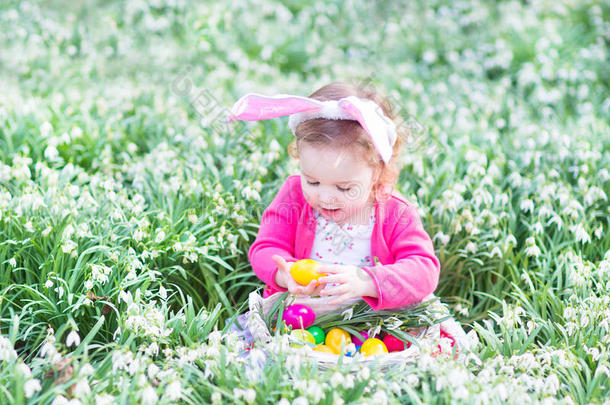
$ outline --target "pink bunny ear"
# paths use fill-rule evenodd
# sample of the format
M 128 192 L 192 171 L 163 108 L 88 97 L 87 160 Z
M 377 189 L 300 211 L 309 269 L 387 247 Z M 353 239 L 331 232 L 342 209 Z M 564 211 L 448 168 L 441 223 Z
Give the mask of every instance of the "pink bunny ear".
M 396 131 L 393 122 L 386 117 L 380 107 L 371 100 L 358 98 L 353 96 L 350 96 L 339 100 L 339 106 L 357 120 L 360 124 L 370 136 L 374 145 L 381 156 L 384 162 L 388 162 L 393 154 L 392 147 L 396 138 Z
M 228 123 L 236 120 L 251 121 L 264 120 L 298 113 L 319 110 L 323 105 L 316 100 L 303 97 L 282 94 L 274 96 L 265 96 L 253 93 L 249 93 L 240 98 L 231 109 L 231 116 Z

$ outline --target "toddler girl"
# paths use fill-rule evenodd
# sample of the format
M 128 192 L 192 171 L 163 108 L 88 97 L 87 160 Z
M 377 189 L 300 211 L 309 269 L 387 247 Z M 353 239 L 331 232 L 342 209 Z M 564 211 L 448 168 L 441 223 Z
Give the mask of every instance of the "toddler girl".
M 299 160 L 300 174 L 289 176 L 284 182 L 271 203 L 264 211 L 256 239 L 249 250 L 249 259 L 255 273 L 266 285 L 262 298 L 286 290 L 295 295 L 318 295 L 329 298 L 328 305 L 335 306 L 363 299 L 375 310 L 398 308 L 421 301 L 432 293 L 437 286 L 440 268 L 431 239 L 424 229 L 414 204 L 409 203 L 393 189 L 398 177 L 399 150 L 404 137 L 401 127 L 396 126 L 391 106 L 379 93 L 342 83 L 332 83 L 317 90 L 307 98 L 283 94 L 270 97 L 249 93 L 234 104 L 230 121 L 238 119 L 248 121 L 267 119 L 289 115 L 289 126 L 296 139 L 289 146 L 289 154 Z M 306 286 L 297 285 L 290 272 L 291 264 L 300 259 L 312 259 L 322 263 L 319 272 L 328 274 Z
M 330 297 L 329 305 L 340 304 L 352 298 L 362 298 L 375 310 L 396 308 L 420 301 L 434 291 L 437 285 L 440 268 L 431 240 L 422 225 L 415 206 L 392 190 L 398 176 L 398 155 L 403 136 L 395 124 L 390 104 L 379 94 L 342 83 L 332 83 L 317 90 L 307 98 L 285 95 L 267 97 L 251 94 L 242 97 L 232 109 L 233 119 L 254 120 L 290 115 L 289 125 L 296 138 L 289 148 L 291 155 L 299 159 L 300 175 L 289 176 L 263 214 L 258 234 L 249 251 L 249 258 L 255 274 L 267 285 L 263 298 L 279 291 L 289 291 L 293 294 L 306 295 L 318 294 Z M 324 265 L 318 270 L 329 275 L 304 287 L 296 283 L 289 272 L 292 262 L 306 258 L 314 259 Z

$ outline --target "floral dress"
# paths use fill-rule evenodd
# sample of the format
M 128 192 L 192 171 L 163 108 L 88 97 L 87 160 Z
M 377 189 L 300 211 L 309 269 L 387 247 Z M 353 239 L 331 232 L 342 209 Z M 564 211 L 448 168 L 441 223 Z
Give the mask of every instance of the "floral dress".
M 344 224 L 340 225 L 334 221 L 324 218 L 318 211 L 314 209 L 314 216 L 317 222 L 315 237 L 310 258 L 324 264 L 334 264 L 364 266 L 372 264 L 371 257 L 371 248 L 370 244 L 372 232 L 375 223 L 374 210 L 371 210 L 370 220 L 368 224 L 364 225 Z
M 362 266 L 367 266 L 373 264 L 371 257 L 371 236 L 375 221 L 374 211 L 372 209 L 368 224 L 364 225 L 344 224 L 340 225 L 334 221 L 324 218 L 318 211 L 314 209 L 314 216 L 316 220 L 316 232 L 311 253 L 310 258 L 324 264 L 328 265 L 332 264 Z M 336 283 L 328 283 L 326 288 L 338 284 Z

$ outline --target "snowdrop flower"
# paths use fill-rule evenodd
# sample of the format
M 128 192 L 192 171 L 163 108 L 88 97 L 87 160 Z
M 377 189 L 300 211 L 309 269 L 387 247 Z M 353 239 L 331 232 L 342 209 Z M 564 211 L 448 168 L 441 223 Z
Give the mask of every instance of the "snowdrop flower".
M 72 405 L 71 402 L 73 401 L 70 401 L 62 395 L 59 395 L 55 397 L 51 404 L 52 405 L 68 405 L 68 404 Z M 78 404 L 80 404 L 80 401 L 78 401 Z
M 571 225 L 568 229 L 575 235 L 576 241 L 584 244 L 589 243 L 591 242 L 591 238 L 587 231 L 585 230 L 583 225 L 580 222 L 577 226 Z
M 450 235 L 447 235 L 440 231 L 434 235 L 433 240 L 439 239 L 442 245 L 447 245 L 450 239 Z
M 164 231 L 159 228 L 158 227 L 155 231 L 156 235 L 155 240 L 156 243 L 160 243 L 161 242 L 165 239 L 166 235 Z
M 152 386 L 148 385 L 142 392 L 141 400 L 143 405 L 153 405 L 157 403 L 158 402 L 158 398 L 157 394 L 155 390 Z
M 220 405 L 222 400 L 222 393 L 218 391 L 215 391 L 211 396 L 211 401 L 212 405 Z M 281 401 L 280 402 L 281 404 Z
M 253 388 L 249 388 L 243 392 L 243 397 L 247 404 L 251 404 L 255 401 L 256 397 L 256 392 Z
M 36 392 L 41 391 L 41 385 L 38 379 L 30 379 L 25 382 L 23 387 L 24 393 L 26 398 L 31 398 L 34 394 Z
M 74 395 L 78 397 L 83 397 L 89 395 L 91 392 L 90 386 L 85 378 L 81 378 L 76 384 L 73 391 Z
M 526 199 L 522 201 L 520 205 L 520 209 L 524 212 L 530 211 L 528 212 L 533 213 L 534 208 L 534 204 L 532 200 L 528 199 Z
M 535 243 L 535 239 L 533 237 L 529 237 L 528 239 L 527 237 L 526 243 L 527 247 L 525 249 L 526 256 L 531 257 L 537 257 L 541 254 L 541 250 L 537 247 Z
M 72 330 L 68 335 L 66 339 L 66 344 L 68 347 L 73 346 L 71 345 L 78 346 L 80 343 L 80 338 L 78 334 L 75 330 Z
M 109 394 L 104 393 L 102 394 L 96 394 L 95 399 L 95 405 L 110 405 L 114 404 L 115 400 L 113 396 Z
M 387 395 L 384 390 L 377 390 L 373 396 L 372 401 L 373 404 L 380 405 L 385 405 L 388 403 L 388 399 Z
M 11 267 L 15 268 L 17 265 L 16 259 L 14 257 L 10 259 L 9 258 L 8 262 Z
M 292 403 L 292 405 L 309 405 L 309 402 L 306 397 L 302 396 L 295 398 Z
M 175 380 L 169 384 L 166 388 L 165 394 L 170 401 L 179 399 L 182 395 L 182 389 L 180 380 Z

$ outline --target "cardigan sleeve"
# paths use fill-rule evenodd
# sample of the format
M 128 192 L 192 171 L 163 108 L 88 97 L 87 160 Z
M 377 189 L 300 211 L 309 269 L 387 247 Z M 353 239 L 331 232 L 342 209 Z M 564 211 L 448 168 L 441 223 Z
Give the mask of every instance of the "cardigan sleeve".
M 376 287 L 378 297 L 362 297 L 374 310 L 398 308 L 421 301 L 437 288 L 440 271 L 440 263 L 434 252 L 433 244 L 429 236 L 423 227 L 415 206 L 409 204 L 397 221 L 388 244 L 390 250 L 395 259 L 395 263 L 383 265 L 379 263 L 374 266 L 368 266 L 362 267 L 372 279 Z
M 267 285 L 276 290 L 284 291 L 288 290 L 275 284 L 275 276 L 278 270 L 276 263 L 271 259 L 274 254 L 282 257 L 288 262 L 293 262 L 297 260 L 294 256 L 295 238 L 295 232 L 300 215 L 301 208 L 296 195 L 295 182 L 300 180 L 291 176 L 285 181 L 269 206 L 264 210 L 257 236 L 250 248 L 248 255 L 250 263 L 256 276 Z

